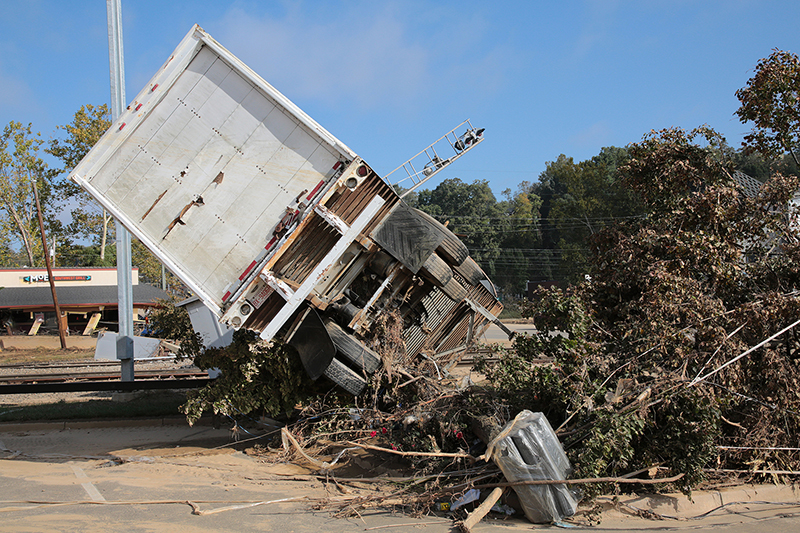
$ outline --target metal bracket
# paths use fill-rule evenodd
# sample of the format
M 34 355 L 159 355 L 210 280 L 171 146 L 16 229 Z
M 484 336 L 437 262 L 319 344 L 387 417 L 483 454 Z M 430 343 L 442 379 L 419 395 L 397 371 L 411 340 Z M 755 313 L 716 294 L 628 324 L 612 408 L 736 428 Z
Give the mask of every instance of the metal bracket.
M 359 324 L 363 317 L 375 303 L 388 286 L 389 287 L 396 276 L 402 265 L 398 262 L 392 269 L 389 274 L 366 304 L 361 311 L 360 310 L 348 325 L 348 327 L 355 329 L 359 329 Z
M 471 308 L 485 317 L 486 319 L 495 324 L 503 331 L 505 332 L 509 340 L 512 340 L 517 333 L 511 330 L 501 322 L 498 318 L 493 315 L 486 309 L 482 306 L 468 299 L 464 299 L 465 303 Z
M 260 274 L 261 278 L 272 288 L 282 296 L 285 300 L 289 300 L 294 295 L 294 291 L 284 282 L 275 277 L 271 271 L 265 271 Z
M 344 234 L 348 228 L 347 224 L 339 217 L 324 206 L 320 204 L 314 207 L 314 211 L 327 222 L 337 230 L 340 234 Z

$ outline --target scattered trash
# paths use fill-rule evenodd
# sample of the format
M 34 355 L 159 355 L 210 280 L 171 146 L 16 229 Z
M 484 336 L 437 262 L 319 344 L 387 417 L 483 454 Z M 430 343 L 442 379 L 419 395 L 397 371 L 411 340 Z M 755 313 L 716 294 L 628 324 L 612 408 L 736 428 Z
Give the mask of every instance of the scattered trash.
M 508 516 L 514 515 L 516 511 L 508 505 L 504 504 L 497 503 L 491 508 L 491 512 L 493 512 L 507 515 Z
M 470 489 L 454 502 L 450 505 L 450 510 L 454 511 L 461 507 L 470 503 L 476 501 L 480 498 L 480 491 L 476 489 Z

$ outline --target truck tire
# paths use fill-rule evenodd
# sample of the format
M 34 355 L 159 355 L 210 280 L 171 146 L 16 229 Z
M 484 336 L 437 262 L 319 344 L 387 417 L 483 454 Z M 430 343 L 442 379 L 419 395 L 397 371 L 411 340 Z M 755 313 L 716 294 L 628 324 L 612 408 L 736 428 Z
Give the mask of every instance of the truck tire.
M 445 237 L 437 248 L 437 252 L 448 262 L 455 265 L 461 265 L 469 256 L 469 252 L 467 248 L 455 234 L 445 227 L 442 223 L 423 211 L 417 209 L 416 212 L 425 220 L 439 229 Z
M 324 371 L 324 375 L 329 379 L 345 390 L 356 396 L 363 391 L 367 384 L 365 379 L 337 359 L 333 359 L 328 368 Z
M 345 331 L 337 324 L 333 322 L 326 322 L 326 329 L 336 347 L 338 355 L 351 362 L 356 369 L 361 369 L 365 372 L 367 376 L 371 375 L 380 367 L 381 361 L 379 356 L 354 337 Z
M 469 252 L 466 246 L 451 232 L 452 237 L 446 236 L 437 249 L 437 252 L 443 256 L 446 260 L 454 265 L 461 265 L 469 256 Z
M 448 297 L 457 302 L 461 302 L 466 298 L 467 294 L 467 290 L 455 279 L 451 279 L 448 283 L 441 287 L 441 289 Z
M 488 278 L 477 263 L 469 256 L 462 264 L 454 267 L 454 270 L 464 277 L 469 284 L 473 286 L 476 286 L 483 280 Z
M 425 275 L 433 281 L 434 285 L 440 287 L 446 284 L 454 277 L 451 269 L 445 261 L 439 257 L 436 253 L 432 253 L 422 267 L 423 275 Z

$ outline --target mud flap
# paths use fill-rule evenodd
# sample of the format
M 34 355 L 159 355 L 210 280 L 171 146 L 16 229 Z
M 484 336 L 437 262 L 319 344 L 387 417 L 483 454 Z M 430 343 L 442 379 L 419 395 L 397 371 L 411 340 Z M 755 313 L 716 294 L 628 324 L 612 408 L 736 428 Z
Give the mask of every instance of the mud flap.
M 425 263 L 428 258 L 440 244 L 445 236 L 439 227 L 431 224 L 416 211 L 401 201 L 377 228 L 373 231 L 371 236 L 376 242 L 404 265 L 411 273 L 416 274 Z
M 307 373 L 314 381 L 324 374 L 334 359 L 336 352 L 336 348 L 316 310 L 308 307 L 302 314 L 299 324 L 287 342 L 298 351 L 302 363 Z
M 354 363 L 358 363 L 366 371 L 374 371 L 380 361 L 375 354 L 370 351 L 335 325 L 325 324 L 315 309 L 307 307 L 300 315 L 287 343 L 297 350 L 304 368 L 311 379 L 316 380 L 323 375 L 350 393 L 356 395 L 360 394 L 367 385 L 365 377 L 359 375 L 336 357 L 337 353 Z

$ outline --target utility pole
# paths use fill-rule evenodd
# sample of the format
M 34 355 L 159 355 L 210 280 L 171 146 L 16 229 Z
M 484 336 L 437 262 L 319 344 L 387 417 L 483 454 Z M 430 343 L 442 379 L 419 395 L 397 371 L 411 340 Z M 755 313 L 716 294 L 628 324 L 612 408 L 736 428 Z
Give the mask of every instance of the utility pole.
M 118 296 L 118 312 L 119 332 L 117 342 L 117 359 L 121 360 L 121 381 L 134 381 L 134 364 L 133 333 L 131 236 L 129 232 L 120 222 L 116 220 L 116 232 Z M 117 119 L 125 107 L 125 91 L 121 11 L 121 0 L 107 0 L 110 73 L 112 121 Z
M 37 182 L 33 181 L 33 190 L 37 211 L 43 249 L 43 253 L 53 300 L 62 351 L 67 349 L 65 328 L 62 319 L 61 311 L 58 301 L 54 277 L 52 271 L 44 228 L 43 219 L 38 192 Z

